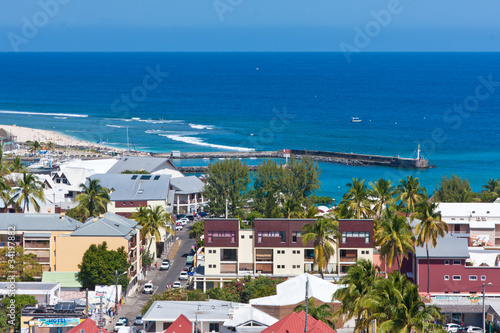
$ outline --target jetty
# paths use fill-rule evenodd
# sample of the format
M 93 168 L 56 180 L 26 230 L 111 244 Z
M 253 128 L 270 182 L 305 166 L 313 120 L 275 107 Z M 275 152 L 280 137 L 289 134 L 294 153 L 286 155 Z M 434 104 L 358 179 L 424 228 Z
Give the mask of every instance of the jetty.
M 298 159 L 307 156 L 315 161 L 335 163 L 347 165 L 368 166 L 382 166 L 398 168 L 415 169 L 426 169 L 432 167 L 427 159 L 420 157 L 420 149 L 417 149 L 417 158 L 405 158 L 397 156 L 389 156 L 349 153 L 345 152 L 334 152 L 310 150 L 302 150 L 284 149 L 286 150 L 268 151 L 242 152 L 211 152 L 185 153 L 175 152 L 171 153 L 151 154 L 152 156 L 176 159 L 206 159 L 211 160 L 215 159 L 250 158 L 287 158 L 293 156 Z M 206 171 L 208 167 L 179 167 L 180 171 L 188 173 L 192 170 L 191 172 L 197 173 Z

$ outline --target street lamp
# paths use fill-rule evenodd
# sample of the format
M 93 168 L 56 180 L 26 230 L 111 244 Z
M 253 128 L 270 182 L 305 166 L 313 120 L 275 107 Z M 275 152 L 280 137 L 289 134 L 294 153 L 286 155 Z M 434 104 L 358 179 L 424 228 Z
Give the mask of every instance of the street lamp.
M 115 310 L 117 314 L 118 312 L 118 290 L 117 286 L 118 284 L 118 277 L 127 273 L 127 271 L 124 272 L 120 274 L 118 274 L 118 270 L 115 270 Z
M 485 290 L 486 284 L 484 283 L 481 285 L 483 286 L 482 295 L 482 320 L 483 328 L 482 332 L 485 333 Z M 487 285 L 489 286 L 493 284 L 490 281 Z

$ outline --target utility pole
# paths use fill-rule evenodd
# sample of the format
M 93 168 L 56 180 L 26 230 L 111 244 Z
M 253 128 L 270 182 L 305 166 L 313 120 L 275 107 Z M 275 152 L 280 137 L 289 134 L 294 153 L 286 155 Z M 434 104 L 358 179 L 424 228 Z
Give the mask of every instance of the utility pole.
M 227 220 L 228 216 L 228 199 L 226 199 L 225 202 L 225 217 Z
M 118 286 L 117 288 L 118 282 L 118 270 L 115 270 L 115 310 L 117 314 L 118 312 Z

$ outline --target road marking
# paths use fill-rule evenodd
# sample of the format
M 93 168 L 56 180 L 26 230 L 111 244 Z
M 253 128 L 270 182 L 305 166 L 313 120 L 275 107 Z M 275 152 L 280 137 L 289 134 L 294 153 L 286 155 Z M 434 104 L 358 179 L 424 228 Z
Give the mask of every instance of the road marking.
M 171 260 L 171 262 L 174 258 L 182 242 L 181 240 L 177 239 L 175 243 L 169 253 L 167 259 Z

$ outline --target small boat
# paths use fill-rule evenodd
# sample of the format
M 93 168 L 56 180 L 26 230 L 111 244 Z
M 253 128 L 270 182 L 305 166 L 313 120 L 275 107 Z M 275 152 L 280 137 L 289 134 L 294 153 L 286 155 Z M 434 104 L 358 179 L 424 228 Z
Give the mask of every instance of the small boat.
M 356 117 L 351 117 L 351 122 L 355 123 L 363 121 L 359 118 L 357 117 Z

